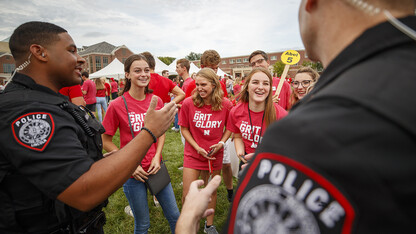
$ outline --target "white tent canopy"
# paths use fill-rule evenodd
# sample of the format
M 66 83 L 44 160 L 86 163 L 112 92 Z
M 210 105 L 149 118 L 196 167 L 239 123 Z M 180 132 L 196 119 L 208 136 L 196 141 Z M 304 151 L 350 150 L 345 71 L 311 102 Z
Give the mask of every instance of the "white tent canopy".
M 94 73 L 90 74 L 89 78 L 93 78 L 104 77 L 113 78 L 117 80 L 123 79 L 125 75 L 124 68 L 124 66 L 118 59 L 114 59 L 112 62 L 102 69 Z
M 153 57 L 155 58 L 155 73 L 157 73 L 161 74 L 163 70 L 168 70 L 170 74 L 172 72 L 170 71 L 168 66 L 157 57 Z
M 167 70 L 169 71 L 169 75 L 178 75 L 176 71 L 176 66 L 178 59 L 177 57 L 173 62 L 169 65 Z
M 189 74 L 191 77 L 194 72 L 196 73 L 201 69 L 199 68 L 192 62 L 190 62 L 190 67 Z

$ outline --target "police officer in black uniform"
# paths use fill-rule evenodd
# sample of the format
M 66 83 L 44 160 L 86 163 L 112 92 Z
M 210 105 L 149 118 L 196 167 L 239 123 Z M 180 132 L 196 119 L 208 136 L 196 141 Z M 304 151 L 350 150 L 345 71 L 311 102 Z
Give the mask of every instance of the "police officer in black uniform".
M 77 54 L 77 48 L 66 30 L 53 24 L 42 22 L 29 22 L 17 27 L 10 39 L 10 48 L 16 62 L 16 72 L 0 97 L 0 132 L 0 224 L 0 233 L 102 233 L 102 228 L 105 222 L 105 215 L 100 209 L 106 205 L 106 199 L 126 181 L 137 167 L 149 147 L 170 126 L 177 108 L 172 102 L 159 111 L 155 111 L 156 99 L 152 101 L 146 116 L 145 125 L 140 134 L 121 150 L 110 153 L 108 157 L 103 158 L 101 136 L 104 131 L 103 127 L 86 108 L 75 106 L 57 91 L 63 87 L 81 83 L 81 67 L 86 61 Z
M 416 19 L 415 12 L 416 2 L 411 0 L 302 0 L 299 11 L 300 32 L 309 58 L 321 61 L 325 69 L 314 89 L 297 104 L 285 118 L 268 128 L 261 144 L 240 178 L 228 220 L 223 231 L 229 233 L 416 233 L 416 91 Z M 186 220 L 178 219 L 177 228 L 188 220 L 193 220 L 188 216 Z

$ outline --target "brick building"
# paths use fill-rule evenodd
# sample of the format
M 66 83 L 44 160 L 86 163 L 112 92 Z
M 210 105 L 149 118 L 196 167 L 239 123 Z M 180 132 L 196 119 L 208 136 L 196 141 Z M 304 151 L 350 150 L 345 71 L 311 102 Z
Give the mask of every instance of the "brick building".
M 84 58 L 86 62 L 83 66 L 83 70 L 89 72 L 90 74 L 100 70 L 106 66 L 110 63 L 116 58 L 124 64 L 125 60 L 134 53 L 124 45 L 117 47 L 113 45 L 106 42 L 102 42 L 89 46 L 84 46 L 78 49 L 79 55 Z
M 9 47 L 9 43 L 8 42 L 9 38 L 6 39 L 0 42 L 0 85 L 3 85 L 6 79 L 9 79 L 11 75 L 15 68 L 15 61 L 11 54 Z
M 248 59 L 250 55 L 243 55 L 241 56 L 237 56 L 221 58 L 221 61 L 219 67 L 226 73 L 231 75 L 235 78 L 241 77 L 247 75 L 251 72 L 252 68 L 249 63 Z M 304 61 L 311 61 L 307 57 L 304 50 L 297 50 L 299 53 L 301 58 L 299 62 L 295 65 L 291 66 L 288 73 L 290 77 L 293 77 L 297 69 L 301 66 Z M 281 60 L 281 56 L 284 51 L 280 51 L 282 52 L 277 52 L 267 53 L 269 59 L 270 65 L 269 69 L 272 73 L 273 69 L 273 64 Z

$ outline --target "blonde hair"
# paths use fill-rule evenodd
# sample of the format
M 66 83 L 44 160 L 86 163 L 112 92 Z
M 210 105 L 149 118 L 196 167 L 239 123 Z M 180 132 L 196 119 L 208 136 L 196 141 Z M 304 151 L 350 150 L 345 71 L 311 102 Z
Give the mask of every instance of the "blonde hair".
M 265 100 L 264 118 L 266 121 L 266 127 L 276 120 L 276 112 L 273 101 L 272 92 L 272 87 L 273 79 L 270 73 L 267 69 L 261 67 L 257 67 L 252 70 L 247 77 L 240 93 L 240 99 L 239 101 L 243 103 L 249 103 L 249 99 L 248 86 L 254 74 L 260 72 L 266 74 L 269 79 L 270 88 L 269 93 Z
M 224 94 L 221 88 L 221 85 L 214 71 L 210 68 L 203 68 L 196 74 L 197 78 L 199 76 L 208 80 L 210 83 L 214 85 L 213 90 L 211 94 L 211 102 L 212 110 L 214 111 L 218 111 L 222 109 L 222 102 Z M 202 98 L 195 88 L 193 95 L 192 96 L 193 104 L 199 108 L 200 108 L 204 106 L 204 102 Z
M 104 78 L 105 80 L 105 77 L 100 77 L 102 78 L 97 78 L 93 81 L 95 81 L 96 89 L 99 90 L 105 89 L 104 82 L 100 79 Z

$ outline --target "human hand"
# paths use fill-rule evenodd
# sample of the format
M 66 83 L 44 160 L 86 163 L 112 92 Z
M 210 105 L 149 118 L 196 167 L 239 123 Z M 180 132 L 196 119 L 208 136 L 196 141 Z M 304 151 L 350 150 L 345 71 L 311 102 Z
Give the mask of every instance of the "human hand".
M 152 160 L 148 171 L 149 174 L 156 174 L 160 169 L 161 168 L 160 163 L 160 157 L 155 156 Z
M 278 104 L 280 100 L 280 98 L 276 96 L 273 96 L 273 99 L 272 99 L 274 103 L 277 103 Z
M 188 193 L 186 197 L 183 205 L 181 214 L 177 222 L 176 229 L 176 233 L 197 233 L 199 226 L 199 220 L 210 215 L 214 214 L 214 209 L 207 209 L 209 203 L 211 199 L 211 195 L 215 192 L 219 185 L 221 181 L 221 177 L 217 175 L 213 177 L 213 178 L 204 189 L 197 189 L 204 184 L 203 180 L 199 180 L 193 181 L 190 185 Z
M 244 164 L 241 166 L 241 169 L 244 169 L 248 164 L 247 162 L 253 158 L 254 154 L 255 153 L 250 153 L 248 154 L 244 156 L 243 156 L 245 160 Z
M 157 96 L 153 96 L 148 109 L 145 116 L 144 122 L 144 126 L 150 130 L 156 137 L 157 138 L 159 137 L 166 132 L 166 131 L 170 126 L 174 119 L 175 115 L 177 112 L 176 104 L 173 102 L 169 103 L 159 110 L 155 110 L 158 101 Z
M 118 151 L 118 150 L 119 149 L 108 152 L 103 155 L 103 157 L 107 157 L 112 155 L 113 154 Z
M 204 149 L 203 148 L 198 146 L 197 151 L 197 153 L 204 157 L 205 158 L 209 160 L 215 160 L 216 158 L 209 156 L 208 157 L 209 152 L 208 152 Z M 212 153 L 212 151 L 210 155 L 214 155 Z
M 148 173 L 145 171 L 144 170 L 141 166 L 142 165 L 139 165 L 134 172 L 132 176 L 137 180 L 138 180 L 144 183 L 148 178 L 149 173 Z

